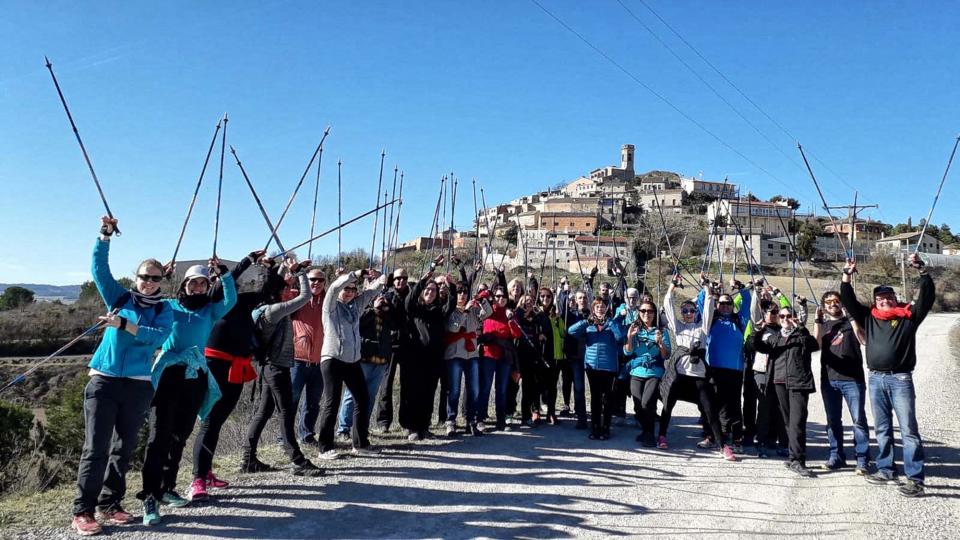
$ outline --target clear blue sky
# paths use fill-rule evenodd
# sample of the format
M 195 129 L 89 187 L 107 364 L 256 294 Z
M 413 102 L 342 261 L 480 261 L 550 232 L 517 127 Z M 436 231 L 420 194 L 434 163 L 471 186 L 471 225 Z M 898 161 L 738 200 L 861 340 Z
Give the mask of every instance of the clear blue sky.
M 529 0 L 507 2 L 275 2 L 47 3 L 15 2 L 6 6 L 0 24 L 5 46 L 0 49 L 0 187 L 3 195 L 0 282 L 78 283 L 89 278 L 89 257 L 102 208 L 42 60 L 49 55 L 124 235 L 113 243 L 114 273 L 127 276 L 142 257 L 170 258 L 217 117 L 230 113 L 228 142 L 235 145 L 273 218 L 279 214 L 325 126 L 333 126 L 324 157 L 318 229 L 336 224 L 336 159 L 344 159 L 344 217 L 372 208 L 381 147 L 387 150 L 387 181 L 395 163 L 407 173 L 401 239 L 427 233 L 440 177 L 452 170 L 463 180 L 457 223 L 467 228 L 473 208 L 468 182 L 476 176 L 491 205 L 572 178 L 597 167 L 618 163 L 621 143 L 637 145 L 637 170 L 662 169 L 734 181 L 765 198 L 781 192 L 819 205 L 792 139 L 758 113 L 690 51 L 637 0 L 621 1 L 772 140 L 773 146 L 698 81 L 615 0 L 590 2 L 538 0 L 553 14 L 737 152 L 731 150 L 628 77 Z M 819 159 L 812 161 L 831 205 L 851 202 L 855 186 L 864 201 L 881 205 L 871 216 L 893 223 L 925 216 L 960 126 L 956 56 L 960 46 L 960 6 L 951 2 L 818 2 L 789 5 L 644 0 Z M 222 201 L 220 255 L 234 259 L 264 243 L 268 233 L 228 152 Z M 211 252 L 217 163 L 214 156 L 179 259 L 206 258 Z M 313 180 L 309 180 L 280 232 L 291 245 L 308 237 Z M 960 171 L 953 171 L 933 220 L 959 230 Z M 369 246 L 370 220 L 345 230 L 344 247 Z M 335 253 L 335 235 L 315 246 L 315 252 Z

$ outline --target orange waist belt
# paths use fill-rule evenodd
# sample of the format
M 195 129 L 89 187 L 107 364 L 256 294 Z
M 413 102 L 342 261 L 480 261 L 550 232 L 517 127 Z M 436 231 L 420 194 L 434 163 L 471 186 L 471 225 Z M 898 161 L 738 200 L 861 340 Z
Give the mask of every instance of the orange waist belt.
M 237 356 L 221 351 L 209 348 L 205 348 L 204 353 L 205 357 L 231 362 L 231 365 L 228 372 L 228 382 L 232 384 L 242 384 L 256 379 L 257 374 L 252 365 L 252 356 L 243 357 Z

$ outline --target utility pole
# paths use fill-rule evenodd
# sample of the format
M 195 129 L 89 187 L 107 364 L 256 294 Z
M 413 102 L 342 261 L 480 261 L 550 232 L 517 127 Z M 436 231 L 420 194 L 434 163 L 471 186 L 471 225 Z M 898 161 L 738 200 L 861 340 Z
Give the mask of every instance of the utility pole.
M 857 216 L 862 209 L 877 208 L 879 206 L 875 204 L 869 205 L 862 205 L 858 204 L 858 191 L 855 191 L 854 201 L 852 205 L 834 206 L 827 206 L 826 210 L 841 209 L 845 209 L 848 213 L 850 231 L 849 229 L 850 254 L 852 258 L 856 259 L 856 255 L 854 249 L 855 235 L 855 231 Z M 835 231 L 835 233 L 839 233 L 839 231 Z

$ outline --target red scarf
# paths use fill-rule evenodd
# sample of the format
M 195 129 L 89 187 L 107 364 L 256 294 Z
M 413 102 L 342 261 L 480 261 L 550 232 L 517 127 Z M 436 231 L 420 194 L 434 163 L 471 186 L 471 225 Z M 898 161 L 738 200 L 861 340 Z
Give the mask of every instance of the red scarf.
M 882 311 L 878 309 L 875 305 L 871 307 L 871 314 L 876 320 L 889 321 L 904 318 L 908 319 L 912 316 L 910 304 L 900 303 L 898 306 L 888 310 Z
M 445 345 L 450 345 L 461 339 L 465 340 L 464 347 L 467 352 L 474 352 L 476 349 L 475 341 L 477 337 L 477 332 L 468 332 L 462 329 L 457 332 L 448 332 L 445 337 Z

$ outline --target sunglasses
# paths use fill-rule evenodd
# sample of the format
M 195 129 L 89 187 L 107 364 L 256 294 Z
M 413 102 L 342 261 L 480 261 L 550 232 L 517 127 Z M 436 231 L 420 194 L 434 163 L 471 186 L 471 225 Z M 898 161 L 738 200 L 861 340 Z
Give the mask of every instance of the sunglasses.
M 718 305 L 723 306 L 727 306 L 732 305 L 732 302 L 728 301 L 722 301 L 718 302 Z
M 540 295 L 539 298 L 542 299 L 552 298 L 552 295 L 544 294 L 545 295 Z
M 162 281 L 163 277 L 162 275 L 148 275 L 138 274 L 137 277 L 141 280 L 147 282 L 151 282 L 158 283 Z
M 684 314 L 696 314 L 697 310 L 695 309 L 689 308 L 691 309 L 681 309 L 681 313 Z
M 396 276 L 395 278 L 394 276 L 394 281 L 402 280 L 404 281 L 408 280 L 408 277 L 406 276 Z
M 358 290 L 358 288 L 356 287 L 346 287 L 342 290 L 346 292 L 356 293 Z
M 498 294 L 494 295 L 494 298 L 502 298 L 506 297 L 502 294 Z
M 793 317 L 793 315 L 791 314 L 779 314 L 779 318 L 782 319 L 789 319 Z
M 840 304 L 840 301 L 836 299 L 829 299 L 831 300 L 825 300 L 824 303 L 823 301 L 824 305 L 836 305 Z
M 655 310 L 645 309 L 639 309 L 638 312 L 642 314 L 651 314 L 655 313 Z
M 308 278 L 309 283 L 325 282 L 325 278 Z

